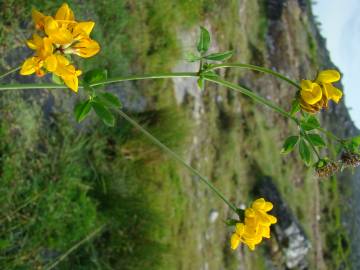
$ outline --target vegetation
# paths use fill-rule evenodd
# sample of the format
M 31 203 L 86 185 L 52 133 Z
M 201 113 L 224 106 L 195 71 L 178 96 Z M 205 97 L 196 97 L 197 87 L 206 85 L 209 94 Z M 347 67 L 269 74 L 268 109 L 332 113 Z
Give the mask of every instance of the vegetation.
M 238 254 L 230 252 L 223 221 L 229 215 L 217 201 L 207 196 L 206 191 L 197 185 L 195 181 L 158 149 L 121 119 L 117 119 L 116 128 L 107 128 L 95 120 L 87 120 L 81 125 L 77 125 L 71 115 L 63 112 L 73 108 L 69 93 L 48 92 L 40 95 L 30 92 L 20 94 L 5 92 L 0 94 L 2 99 L 0 130 L 1 194 L 6 194 L 0 198 L 0 269 L 31 269 L 51 267 L 63 254 L 68 254 L 57 269 L 179 269 L 200 269 L 204 260 L 213 267 L 224 265 L 229 269 L 238 269 Z M 271 154 L 282 148 L 267 139 L 285 136 L 268 123 L 247 99 L 239 99 L 227 92 L 212 94 L 219 89 L 214 88 L 203 96 L 207 107 L 206 123 L 194 128 L 188 120 L 193 111 L 175 105 L 170 82 L 158 81 L 125 85 L 137 94 L 139 89 L 147 89 L 134 97 L 145 96 L 147 105 L 139 105 L 132 99 L 127 104 L 135 117 L 163 142 L 182 155 L 197 142 L 188 142 L 189 137 L 196 138 L 206 145 L 195 149 L 201 152 L 195 161 L 234 202 L 246 202 L 255 181 L 251 169 L 255 159 L 263 173 L 274 177 L 279 188 L 311 238 L 314 215 L 308 211 L 307 201 L 314 197 L 313 179 L 304 174 L 302 183 L 291 178 L 299 172 L 297 159 L 291 156 L 292 164 L 284 167 L 284 160 Z M 246 29 L 234 37 L 238 25 L 228 23 L 228 18 L 239 10 L 238 1 L 231 1 L 227 7 L 220 1 L 153 1 L 107 0 L 102 2 L 91 0 L 85 6 L 78 1 L 68 1 L 79 18 L 91 18 L 97 21 L 93 37 L 103 45 L 100 55 L 78 64 L 85 69 L 101 66 L 111 71 L 112 75 L 171 70 L 183 54 L 183 45 L 179 39 L 178 31 L 190 30 L 206 18 L 212 18 L 215 30 L 222 34 L 217 46 L 241 51 L 239 58 L 245 61 L 258 61 L 264 63 L 268 25 L 263 1 L 251 1 L 245 12 Z M 4 70 L 28 52 L 22 50 L 28 31 L 31 6 L 35 6 L 45 12 L 52 13 L 63 1 L 21 0 L 7 0 L 0 3 L 0 53 L 11 57 L 0 60 Z M 268 247 L 261 247 L 256 255 L 245 252 L 245 260 L 250 269 L 266 269 L 269 242 Z M 338 203 L 330 206 L 337 225 L 325 230 L 334 233 L 340 229 Z M 345 235 L 335 239 L 330 232 L 328 239 L 336 250 L 343 247 Z M 218 209 L 220 218 L 215 224 L 209 224 L 208 213 Z M 104 225 L 99 233 L 81 245 L 76 245 Z M 315 58 L 316 45 L 309 39 L 310 55 Z M 227 77 L 236 80 L 244 75 L 230 71 Z M 333 185 L 332 189 L 324 189 L 325 195 L 339 193 Z M 205 239 L 206 247 L 199 247 L 200 239 Z M 226 16 L 214 16 L 220 9 Z M 347 258 L 345 247 L 340 259 Z M 215 102 L 219 96 L 224 102 Z

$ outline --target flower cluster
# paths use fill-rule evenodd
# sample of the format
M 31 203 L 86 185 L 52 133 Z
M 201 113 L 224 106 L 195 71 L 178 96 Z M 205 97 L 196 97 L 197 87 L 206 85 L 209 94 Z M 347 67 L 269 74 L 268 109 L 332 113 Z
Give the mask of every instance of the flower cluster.
M 334 174 L 347 167 L 350 167 L 355 168 L 359 166 L 360 166 L 360 154 L 346 151 L 342 153 L 340 160 L 335 161 L 331 161 L 324 159 L 320 160 L 316 165 L 315 164 L 317 176 L 321 178 L 324 177 L 328 177 Z
M 260 243 L 263 238 L 270 238 L 270 225 L 277 222 L 277 218 L 267 213 L 273 208 L 273 204 L 264 200 L 265 199 L 261 198 L 254 201 L 251 207 L 245 210 L 245 218 L 244 223 L 237 223 L 235 232 L 232 234 L 231 241 L 231 248 L 236 249 L 242 241 L 244 243 L 252 250 L 254 250 L 256 245 Z
M 342 92 L 331 84 L 340 80 L 340 75 L 338 71 L 334 70 L 324 70 L 319 73 L 315 81 L 307 80 L 301 80 L 300 101 L 300 105 L 303 110 L 310 113 L 315 113 L 323 109 L 327 109 L 329 100 L 332 100 L 337 103 L 339 102 L 342 96 Z
M 81 71 L 76 69 L 71 63 L 70 55 L 73 54 L 86 58 L 90 57 L 98 53 L 100 49 L 100 45 L 89 37 L 95 23 L 91 21 L 81 22 L 76 22 L 73 12 L 65 2 L 57 11 L 54 17 L 45 15 L 37 10 L 32 10 L 32 15 L 36 28 L 40 34 L 36 33 L 33 35 L 32 39 L 27 41 L 28 47 L 35 51 L 35 55 L 25 60 L 20 71 L 20 75 L 30 75 L 34 73 L 39 77 L 43 76 L 46 72 L 50 72 L 60 77 L 71 90 L 77 92 L 78 88 L 78 78 L 81 74 Z

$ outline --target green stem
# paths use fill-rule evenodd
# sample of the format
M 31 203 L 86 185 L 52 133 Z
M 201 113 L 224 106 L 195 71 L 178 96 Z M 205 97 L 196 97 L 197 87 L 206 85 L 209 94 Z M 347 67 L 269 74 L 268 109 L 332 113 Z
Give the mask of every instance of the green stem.
M 305 131 L 302 131 L 302 133 L 306 140 L 310 145 L 313 151 L 316 155 L 319 161 L 320 159 L 321 161 L 321 157 L 315 146 L 310 139 L 308 135 Z
M 241 93 L 251 98 L 255 101 L 259 103 L 267 106 L 273 110 L 288 118 L 293 120 L 294 121 L 298 124 L 298 119 L 293 116 L 284 110 L 280 107 L 266 99 L 259 96 L 249 89 L 243 86 L 238 85 L 227 81 L 225 80 L 213 77 L 209 77 L 205 76 L 204 79 L 218 84 L 224 86 Z
M 21 67 L 20 66 L 12 69 L 11 69 L 5 73 L 1 75 L 0 76 L 0 80 L 9 75 L 19 70 L 20 70 Z
M 209 68 L 212 69 L 226 68 L 228 67 L 241 68 L 259 71 L 265 73 L 270 74 L 277 77 L 282 80 L 283 80 L 299 89 L 301 89 L 301 87 L 299 84 L 283 75 L 270 69 L 254 65 L 248 64 L 237 63 L 233 64 L 219 64 L 213 65 Z
M 179 72 L 177 73 L 166 73 L 148 74 L 142 75 L 120 76 L 111 78 L 91 84 L 91 87 L 119 82 L 128 81 L 138 80 L 153 79 L 179 78 L 192 77 L 198 77 L 198 74 L 194 72 Z M 0 91 L 5 90 L 12 90 L 33 89 L 67 89 L 68 87 L 64 85 L 55 84 L 51 83 L 33 83 L 29 84 L 8 84 L 0 85 Z M 80 90 L 83 86 L 79 86 Z
M 103 225 L 99 227 L 92 232 L 83 239 L 77 243 L 73 246 L 67 251 L 62 255 L 56 259 L 57 260 L 50 265 L 45 268 L 46 270 L 50 270 L 57 266 L 60 262 L 67 258 L 71 253 L 77 249 L 86 242 L 90 240 L 104 229 L 105 225 Z
M 331 132 L 326 130 L 327 129 L 324 129 L 320 127 L 318 128 L 317 129 L 317 130 L 325 134 L 328 138 L 338 142 L 341 144 L 343 144 L 344 140 L 338 137 Z
M 124 112 L 120 110 L 118 113 L 132 125 L 139 130 L 149 139 L 155 144 L 161 148 L 161 149 L 167 153 L 173 158 L 179 162 L 192 172 L 194 175 L 198 176 L 200 180 L 204 183 L 221 199 L 236 213 L 237 213 L 237 209 L 232 203 L 228 201 L 225 197 L 209 180 L 200 174 L 197 170 L 192 167 L 181 158 L 180 156 L 170 149 L 151 134 L 139 124 Z

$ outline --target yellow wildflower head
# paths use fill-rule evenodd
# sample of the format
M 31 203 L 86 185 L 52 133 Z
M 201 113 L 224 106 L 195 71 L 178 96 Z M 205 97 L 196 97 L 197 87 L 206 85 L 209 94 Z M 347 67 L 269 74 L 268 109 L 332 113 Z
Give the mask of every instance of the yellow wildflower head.
M 324 70 L 319 73 L 315 81 L 305 80 L 301 80 L 300 101 L 300 105 L 303 110 L 310 113 L 315 113 L 319 111 L 328 107 L 328 101 L 332 100 L 337 103 L 339 102 L 342 96 L 342 92 L 331 84 L 340 80 L 340 73 L 335 70 Z
M 81 22 L 77 22 L 73 12 L 65 2 L 57 11 L 55 16 L 48 16 L 34 9 L 32 11 L 33 20 L 35 24 L 35 28 L 40 31 L 40 34 L 34 34 L 32 39 L 27 41 L 28 47 L 35 51 L 35 56 L 31 57 L 24 62 L 20 72 L 21 75 L 29 75 L 35 73 L 39 76 L 43 75 L 47 72 L 51 72 L 59 76 L 70 89 L 77 92 L 78 88 L 78 78 L 81 74 L 81 71 L 76 69 L 71 63 L 70 54 L 77 55 L 84 58 L 92 57 L 100 51 L 100 47 L 98 43 L 90 38 L 90 35 L 95 23 L 91 21 Z
M 240 243 L 245 243 L 252 251 L 261 242 L 263 238 L 270 238 L 270 226 L 278 221 L 275 217 L 267 213 L 273 208 L 272 203 L 266 201 L 262 198 L 261 198 L 254 201 L 251 207 L 245 210 L 245 216 L 244 223 L 237 223 L 235 232 L 231 235 L 231 248 L 236 249 Z

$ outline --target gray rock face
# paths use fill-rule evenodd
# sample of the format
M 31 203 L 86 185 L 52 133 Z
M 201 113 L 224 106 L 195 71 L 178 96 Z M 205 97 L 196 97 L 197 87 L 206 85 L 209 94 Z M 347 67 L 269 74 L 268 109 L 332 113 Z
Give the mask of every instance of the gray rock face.
M 278 222 L 274 225 L 276 238 L 282 250 L 286 267 L 289 269 L 308 269 L 308 263 L 306 259 L 306 255 L 311 247 L 311 245 L 304 231 L 295 217 L 287 206 L 285 201 L 281 197 L 280 193 L 272 181 L 271 177 L 261 177 L 256 187 L 256 193 L 273 203 L 275 207 L 272 211 L 274 215 L 278 218 Z

